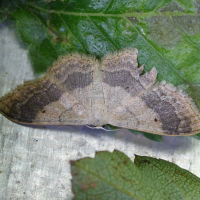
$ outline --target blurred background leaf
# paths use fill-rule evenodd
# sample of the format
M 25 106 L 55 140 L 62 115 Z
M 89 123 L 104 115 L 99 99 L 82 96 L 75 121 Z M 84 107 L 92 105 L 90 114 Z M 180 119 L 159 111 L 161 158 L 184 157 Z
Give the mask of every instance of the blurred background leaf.
M 23 8 L 25 6 L 26 2 L 26 0 L 1 0 L 0 3 L 0 23 L 9 17 L 9 15 L 15 11 L 19 8 Z

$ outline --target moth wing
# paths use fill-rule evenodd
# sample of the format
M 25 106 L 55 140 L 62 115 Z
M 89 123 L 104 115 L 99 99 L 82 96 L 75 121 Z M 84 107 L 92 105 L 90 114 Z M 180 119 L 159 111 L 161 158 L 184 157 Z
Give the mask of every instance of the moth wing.
M 144 65 L 138 68 L 137 56 L 138 52 L 137 48 L 132 50 L 124 50 L 113 55 L 109 55 L 103 60 L 101 65 L 102 69 L 103 77 L 103 90 L 105 101 L 106 109 L 110 112 L 120 106 L 129 101 L 132 97 L 137 96 L 144 92 L 147 89 L 154 83 L 156 79 L 157 73 L 156 69 L 154 68 L 149 72 L 144 75 L 140 76 L 140 73 L 144 70 Z
M 170 84 L 160 84 L 160 85 L 144 93 L 140 96 L 135 97 L 130 101 L 114 110 L 114 112 L 110 115 L 110 119 L 109 123 L 115 126 L 123 127 L 156 134 L 167 135 L 191 135 L 196 134 L 200 132 L 200 116 L 197 109 L 191 99 L 185 93 L 181 91 L 177 91 L 175 87 Z
M 11 120 L 19 123 L 34 124 L 71 124 L 78 125 L 89 124 L 91 119 L 91 99 L 92 93 L 93 71 L 93 60 L 91 63 L 91 58 L 83 57 L 79 55 L 73 55 L 61 59 L 52 67 L 45 77 L 39 80 L 26 82 L 24 85 L 20 86 L 11 93 L 5 96 L 0 99 L 0 111 L 3 115 Z
M 200 116 L 193 102 L 187 95 L 182 92 L 177 91 L 175 87 L 169 84 L 163 83 L 159 85 L 154 84 L 157 76 L 157 72 L 155 68 L 143 75 L 140 75 L 144 66 L 138 68 L 137 57 L 137 49 L 132 50 L 126 50 L 117 54 L 106 57 L 102 62 L 103 80 L 103 87 L 106 107 L 108 114 L 108 123 L 115 126 L 163 135 L 192 135 L 200 132 Z

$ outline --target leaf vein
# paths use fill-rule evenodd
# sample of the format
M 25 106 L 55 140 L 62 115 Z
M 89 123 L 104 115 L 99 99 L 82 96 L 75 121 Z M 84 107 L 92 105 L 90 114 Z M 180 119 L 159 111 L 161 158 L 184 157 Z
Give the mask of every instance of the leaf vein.
M 72 34 L 72 36 L 73 34 L 76 39 L 81 45 L 85 51 L 86 53 L 87 51 L 87 50 L 83 44 L 82 43 L 70 29 L 66 22 L 65 21 L 62 17 L 62 16 L 59 15 L 59 16 L 61 19 L 65 24 L 68 29 L 71 33 Z
M 150 11 L 154 13 L 164 4 L 162 3 L 166 1 L 164 0 L 162 1 L 158 4 L 159 5 L 155 7 L 153 11 Z
M 117 50 L 117 49 L 111 41 L 110 39 L 109 41 L 109 39 L 98 27 L 91 18 L 92 17 L 88 16 L 89 19 L 92 23 L 104 37 L 108 42 L 109 43 Z
M 138 12 L 114 14 L 106 14 L 102 12 L 96 13 L 86 13 L 79 11 L 81 12 L 72 12 L 62 11 L 50 10 L 37 6 L 34 4 L 30 2 L 29 2 L 26 4 L 34 8 L 47 13 L 63 14 L 66 15 L 84 16 L 98 16 L 115 17 L 147 17 L 149 18 L 153 16 L 159 16 L 161 15 L 160 13 L 146 12 Z M 162 16 L 182 16 L 183 14 L 182 12 L 178 12 L 179 11 L 175 12 L 164 12 L 163 11 Z M 200 16 L 200 14 L 192 13 L 184 13 L 184 17 L 185 16 Z
M 112 3 L 113 1 L 114 0 L 110 0 L 110 2 L 106 7 L 101 13 L 104 13 Z

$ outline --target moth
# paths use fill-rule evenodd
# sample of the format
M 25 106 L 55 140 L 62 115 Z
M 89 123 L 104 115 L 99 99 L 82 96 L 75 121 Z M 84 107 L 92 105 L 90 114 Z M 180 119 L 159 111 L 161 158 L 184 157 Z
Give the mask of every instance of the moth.
M 137 130 L 156 134 L 167 135 L 192 135 L 200 132 L 200 115 L 192 100 L 183 91 L 179 91 L 176 87 L 163 81 L 159 83 L 156 82 L 157 72 L 155 67 L 145 74 L 141 75 L 144 69 L 144 64 L 138 68 L 137 56 L 138 54 L 138 49 L 127 49 L 105 56 L 100 62 L 93 57 L 77 54 L 69 54 L 59 59 L 52 67 L 44 77 L 37 80 L 25 82 L 24 85 L 19 86 L 12 92 L 6 95 L 0 99 L 0 112 L 9 119 L 15 122 L 24 124 L 51 125 L 93 125 L 100 127 L 106 124 L 110 124 L 114 126 Z

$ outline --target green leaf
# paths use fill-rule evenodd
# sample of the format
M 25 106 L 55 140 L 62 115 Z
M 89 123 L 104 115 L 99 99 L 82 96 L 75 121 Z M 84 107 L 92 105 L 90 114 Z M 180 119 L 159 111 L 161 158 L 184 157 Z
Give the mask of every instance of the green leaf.
M 182 200 L 187 199 L 199 199 L 200 193 L 200 179 L 188 171 L 183 169 L 172 163 L 162 160 L 148 157 L 136 156 L 134 164 L 125 154 L 115 150 L 113 153 L 107 152 L 98 152 L 94 158 L 86 158 L 71 162 L 72 182 L 72 187 L 76 200 L 81 199 L 81 200 L 88 199 L 105 199 L 114 200 L 121 199 L 125 200 L 132 199 L 148 200 L 161 199 L 163 200 L 176 199 Z
M 142 132 L 143 135 L 147 138 L 153 141 L 160 142 L 162 142 L 162 137 L 163 136 L 154 134 Z
M 198 134 L 194 135 L 200 138 L 200 133 Z
M 106 125 L 109 129 L 114 131 L 120 129 L 118 127 L 110 125 L 111 124 L 108 124 Z
M 15 11 L 16 11 L 18 7 L 19 7 L 23 8 L 25 4 L 26 1 L 24 0 L 1 0 L 0 3 L 0 23 L 6 19 L 7 19 L 7 18 L 9 15 L 10 14 Z
M 36 45 L 30 45 L 29 52 L 30 50 L 30 57 L 35 67 L 35 71 L 37 72 L 41 72 L 41 68 L 44 72 L 53 62 L 53 61 L 57 59 L 58 57 L 57 53 L 54 48 L 50 41 L 48 39 L 44 39 L 38 46 Z M 42 68 L 39 67 L 42 65 Z M 48 54 L 46 53 L 47 51 L 48 53 Z
M 143 136 L 153 141 L 158 142 L 162 142 L 162 137 L 163 136 L 154 134 L 138 131 L 129 129 L 131 130 L 128 130 L 135 134 L 141 133 Z
M 90 54 L 100 58 L 108 53 L 125 48 L 135 48 L 139 49 L 138 60 L 140 65 L 145 63 L 145 68 L 144 72 L 150 71 L 154 65 L 158 72 L 157 81 L 165 80 L 188 93 L 200 110 L 200 36 L 200 1 L 187 0 L 158 0 L 154 1 L 142 0 L 108 0 L 96 1 L 90 0 L 84 1 L 74 0 L 45 2 L 47 1 L 28 1 L 24 7 L 19 7 L 16 11 L 11 14 L 12 19 L 17 20 L 17 28 L 21 39 L 30 45 L 30 57 L 36 73 L 40 73 L 47 70 L 58 56 L 75 51 L 81 53 Z M 49 43 L 49 48 L 46 47 Z

